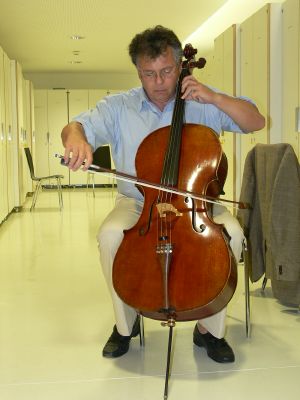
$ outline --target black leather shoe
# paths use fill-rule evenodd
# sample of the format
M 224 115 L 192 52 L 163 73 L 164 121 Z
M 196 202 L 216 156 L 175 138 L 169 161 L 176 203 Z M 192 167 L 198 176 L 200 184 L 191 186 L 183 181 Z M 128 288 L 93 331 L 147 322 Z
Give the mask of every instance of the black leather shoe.
M 232 349 L 229 345 L 224 338 L 219 339 L 210 334 L 209 332 L 205 334 L 201 334 L 198 329 L 197 324 L 194 329 L 193 336 L 193 340 L 194 344 L 200 347 L 204 347 L 207 351 L 207 355 L 212 359 L 217 362 L 222 363 L 229 363 L 235 361 L 235 357 Z
M 121 336 L 117 330 L 116 325 L 114 325 L 113 331 L 110 337 L 104 347 L 102 353 L 103 357 L 112 358 L 116 358 L 121 356 L 128 352 L 131 338 L 137 336 L 140 332 L 140 316 L 138 315 L 133 326 L 132 332 L 130 336 Z

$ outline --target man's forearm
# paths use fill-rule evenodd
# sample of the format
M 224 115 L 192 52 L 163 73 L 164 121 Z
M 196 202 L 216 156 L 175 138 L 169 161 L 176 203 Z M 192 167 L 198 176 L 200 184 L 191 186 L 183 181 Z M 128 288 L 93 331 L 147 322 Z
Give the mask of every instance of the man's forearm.
M 249 101 L 229 96 L 225 94 L 220 93 L 216 93 L 215 98 L 213 104 L 232 118 L 239 127 L 245 132 L 249 132 L 256 131 L 262 129 L 265 125 L 265 119 L 259 112 L 256 106 Z

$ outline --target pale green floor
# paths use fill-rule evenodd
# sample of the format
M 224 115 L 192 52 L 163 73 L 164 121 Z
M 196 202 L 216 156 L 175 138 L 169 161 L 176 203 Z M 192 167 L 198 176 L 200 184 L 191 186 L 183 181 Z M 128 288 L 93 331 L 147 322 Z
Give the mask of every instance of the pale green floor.
M 133 339 L 129 353 L 119 359 L 114 360 L 101 358 L 101 350 L 111 332 L 113 321 L 109 297 L 100 269 L 95 238 L 98 226 L 112 206 L 111 191 L 99 188 L 94 199 L 91 193 L 76 189 L 64 192 L 64 211 L 59 213 L 57 192 L 45 191 L 39 195 L 35 212 L 29 213 L 30 199 L 23 212 L 12 215 L 0 228 L 0 314 L 1 318 L 0 345 L 0 400 L 124 400 L 128 399 L 150 400 L 163 399 L 165 365 L 168 330 L 155 321 L 145 320 L 145 349 L 140 348 L 138 339 Z M 245 333 L 245 311 L 242 266 L 239 266 L 239 285 L 228 310 L 227 339 L 235 350 L 236 363 L 227 365 L 218 364 L 207 358 L 205 351 L 192 345 L 193 322 L 177 324 L 174 337 L 174 356 L 169 391 L 169 400 L 195 399 L 250 400 L 296 400 L 300 399 L 300 314 L 273 299 L 271 290 L 268 285 L 263 296 L 260 290 L 261 282 L 251 286 L 252 324 L 252 338 L 247 340 Z

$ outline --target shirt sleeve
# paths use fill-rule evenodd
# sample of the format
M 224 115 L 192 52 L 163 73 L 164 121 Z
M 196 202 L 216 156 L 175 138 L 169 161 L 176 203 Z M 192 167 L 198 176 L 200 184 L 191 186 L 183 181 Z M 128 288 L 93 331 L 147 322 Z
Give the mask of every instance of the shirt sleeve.
M 73 120 L 81 123 L 83 127 L 88 141 L 91 146 L 95 149 L 100 146 L 106 144 L 112 144 L 114 140 L 114 128 L 115 120 L 114 116 L 115 114 L 113 106 L 107 97 L 98 102 L 95 108 L 82 113 L 74 117 Z

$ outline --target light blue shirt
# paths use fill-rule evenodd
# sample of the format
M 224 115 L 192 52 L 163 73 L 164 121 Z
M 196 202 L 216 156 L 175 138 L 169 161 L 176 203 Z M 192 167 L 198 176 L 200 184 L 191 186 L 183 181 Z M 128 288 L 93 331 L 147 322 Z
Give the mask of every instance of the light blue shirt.
M 126 92 L 114 95 L 107 96 L 98 102 L 95 109 L 85 112 L 74 118 L 74 120 L 79 122 L 83 125 L 88 141 L 95 149 L 104 144 L 110 144 L 113 158 L 116 169 L 125 173 L 136 176 L 135 163 L 135 156 L 140 144 L 147 135 L 157 129 L 171 124 L 174 102 L 172 99 L 161 112 L 148 98 L 142 88 L 135 88 Z M 219 135 L 222 131 L 242 132 L 238 125 L 227 115 L 212 104 L 202 104 L 195 101 L 185 101 L 185 122 L 205 125 L 211 128 Z M 134 184 L 122 181 L 118 181 L 118 191 L 127 196 L 135 198 L 143 201 L 143 197 Z

